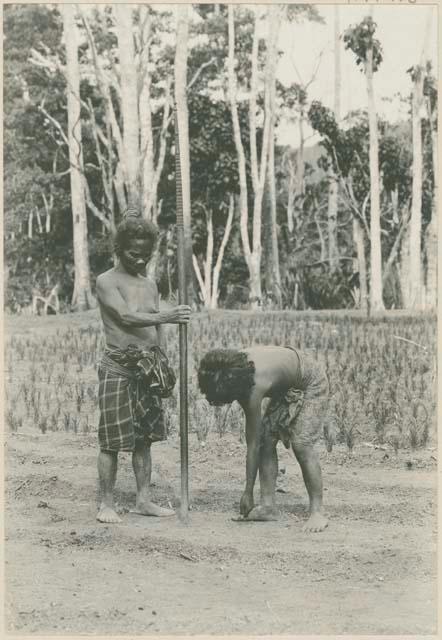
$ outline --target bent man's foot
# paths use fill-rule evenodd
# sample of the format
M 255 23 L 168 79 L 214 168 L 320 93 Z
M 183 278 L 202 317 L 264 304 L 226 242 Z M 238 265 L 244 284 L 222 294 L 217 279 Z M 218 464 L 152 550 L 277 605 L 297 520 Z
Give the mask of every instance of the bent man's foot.
M 114 509 L 106 505 L 101 505 L 101 506 L 97 514 L 96 518 L 99 522 L 112 524 L 121 522 L 120 518 Z
M 161 507 L 157 505 L 150 501 L 146 501 L 142 502 L 137 502 L 135 509 L 131 510 L 131 513 L 135 513 L 140 515 L 160 517 L 169 517 L 175 515 L 175 511 L 171 509 Z
M 246 521 L 277 521 L 278 517 L 276 510 L 273 508 L 260 505 L 253 508 L 244 519 Z
M 303 532 L 319 532 L 324 530 L 328 525 L 328 520 L 323 514 L 319 512 L 314 512 L 316 513 L 311 514 L 307 522 L 303 527 Z

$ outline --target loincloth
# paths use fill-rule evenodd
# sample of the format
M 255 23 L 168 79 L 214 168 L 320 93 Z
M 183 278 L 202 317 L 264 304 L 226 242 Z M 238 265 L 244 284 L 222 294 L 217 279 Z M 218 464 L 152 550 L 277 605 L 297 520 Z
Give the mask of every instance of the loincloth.
M 270 402 L 263 418 L 263 430 L 265 434 L 282 441 L 285 447 L 305 445 L 313 445 L 321 437 L 326 422 L 329 388 L 327 377 L 321 366 L 307 354 L 297 352 L 300 360 L 301 372 L 301 379 L 300 388 L 292 388 L 283 394 L 273 397 Z
M 106 350 L 98 366 L 99 388 L 98 397 L 100 413 L 98 433 L 100 449 L 112 451 L 134 451 L 136 441 L 150 443 L 167 439 L 167 432 L 162 405 L 161 396 L 170 394 L 175 378 L 169 367 L 166 356 L 158 348 L 143 350 L 131 346 L 124 350 Z M 162 367 L 155 366 L 159 356 L 162 361 Z

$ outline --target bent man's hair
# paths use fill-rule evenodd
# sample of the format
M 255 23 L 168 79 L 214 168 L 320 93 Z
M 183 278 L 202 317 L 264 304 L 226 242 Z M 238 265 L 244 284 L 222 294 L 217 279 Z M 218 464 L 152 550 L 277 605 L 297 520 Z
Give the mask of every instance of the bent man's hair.
M 198 382 L 201 391 L 211 404 L 228 404 L 236 400 L 241 400 L 247 398 L 254 383 L 255 366 L 253 362 L 249 361 L 246 353 L 242 353 L 236 350 L 222 349 L 209 351 L 202 359 L 198 371 Z
M 128 248 L 133 240 L 148 240 L 153 248 L 157 240 L 158 234 L 158 228 L 152 223 L 144 219 L 138 209 L 130 208 L 124 212 L 122 221 L 117 227 L 114 239 L 114 249 L 117 256 L 120 256 L 122 252 Z

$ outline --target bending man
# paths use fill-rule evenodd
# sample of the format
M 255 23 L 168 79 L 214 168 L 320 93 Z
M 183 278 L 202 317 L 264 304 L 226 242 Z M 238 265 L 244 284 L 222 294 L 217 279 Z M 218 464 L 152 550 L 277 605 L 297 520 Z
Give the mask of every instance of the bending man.
M 275 346 L 258 346 L 241 351 L 229 350 L 213 350 L 204 356 L 199 366 L 198 377 L 200 388 L 210 403 L 216 405 L 227 404 L 237 400 L 245 413 L 247 450 L 246 469 L 246 486 L 240 502 L 240 519 L 251 520 L 275 520 L 277 516 L 275 497 L 276 482 L 278 470 L 277 444 L 280 439 L 287 448 L 291 447 L 300 465 L 310 502 L 310 515 L 304 529 L 308 531 L 322 531 L 327 526 L 328 522 L 322 511 L 322 476 L 318 456 L 313 447 L 324 427 L 329 388 L 326 374 L 318 364 L 306 354 L 290 348 Z M 260 478 L 261 502 L 259 506 L 254 506 L 253 491 L 258 469 Z M 271 398 L 265 414 L 262 418 L 261 404 L 264 398 Z
M 137 484 L 136 512 L 148 516 L 169 516 L 175 513 L 153 503 L 150 494 L 151 462 L 151 443 L 167 438 L 160 398 L 171 392 L 175 379 L 163 350 L 163 324 L 168 323 L 189 323 L 190 307 L 181 305 L 166 311 L 159 311 L 159 296 L 155 281 L 145 276 L 145 268 L 152 255 L 157 237 L 156 227 L 140 217 L 138 211 L 130 210 L 117 229 L 114 247 L 119 260 L 117 266 L 98 276 L 96 286 L 97 294 L 106 340 L 106 350 L 99 365 L 99 405 L 100 409 L 98 470 L 101 494 L 101 502 L 97 516 L 99 522 L 114 523 L 121 521 L 115 510 L 113 492 L 117 475 L 118 451 L 131 451 L 133 468 Z

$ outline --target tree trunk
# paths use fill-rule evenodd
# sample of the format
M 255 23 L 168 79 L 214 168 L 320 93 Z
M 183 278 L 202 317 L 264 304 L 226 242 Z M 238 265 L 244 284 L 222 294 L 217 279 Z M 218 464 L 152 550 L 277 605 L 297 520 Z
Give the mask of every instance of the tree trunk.
M 27 234 L 29 239 L 32 239 L 33 235 L 33 219 L 34 213 L 32 208 L 28 215 L 28 232 Z
M 244 254 L 250 277 L 250 295 L 252 292 L 252 257 L 248 229 L 248 220 L 249 216 L 248 205 L 248 194 L 246 172 L 246 165 L 245 154 L 242 142 L 239 120 L 236 91 L 237 91 L 234 66 L 235 62 L 234 58 L 235 48 L 234 11 L 234 6 L 231 4 L 228 5 L 228 81 L 229 99 L 231 111 L 235 146 L 238 159 L 239 187 L 240 186 L 239 202 L 240 218 L 240 233 Z M 258 290 L 254 286 L 254 295 L 258 294 L 261 298 L 260 282 L 260 278 Z
M 427 228 L 425 236 L 426 267 L 426 308 L 435 308 L 437 304 L 437 272 L 438 250 L 438 167 L 438 160 L 437 135 L 433 121 L 433 116 L 429 102 L 427 101 L 428 116 L 431 128 L 432 156 L 434 183 L 433 189 L 432 212 L 431 220 Z
M 359 302 L 360 308 L 365 314 L 368 312 L 368 302 L 367 279 L 367 273 L 364 242 L 364 232 L 361 224 L 356 217 L 353 220 L 353 237 L 356 248 L 359 277 L 359 294 L 360 298 Z
M 370 139 L 369 150 L 370 180 L 370 303 L 371 311 L 381 311 L 385 309 L 382 294 L 382 265 L 380 219 L 380 188 L 377 117 L 375 106 L 373 83 L 373 49 L 368 47 L 367 54 L 367 59 L 365 67 L 367 84 L 369 124 L 369 135 Z
M 412 309 L 423 309 L 423 285 L 421 244 L 422 222 L 422 188 L 423 168 L 422 145 L 421 117 L 420 112 L 423 101 L 423 69 L 418 66 L 413 84 L 412 101 L 412 142 L 413 152 L 412 175 L 412 198 L 409 241 L 409 256 L 410 260 L 409 277 L 409 304 Z
M 268 205 L 266 209 L 267 215 L 267 225 L 266 244 L 267 252 L 265 268 L 266 270 L 266 287 L 267 293 L 271 293 L 274 302 L 280 309 L 282 303 L 281 294 L 282 290 L 281 285 L 281 274 L 279 266 L 278 231 L 276 216 L 276 195 L 275 172 L 275 119 L 274 115 L 276 110 L 275 72 L 272 79 L 269 73 L 269 90 L 270 94 L 269 109 L 270 125 L 269 148 L 269 154 L 267 174 L 267 185 Z M 279 31 L 279 13 L 272 12 L 269 17 L 270 42 L 272 47 L 276 48 Z M 271 57 L 276 56 L 273 50 L 268 52 Z
M 205 266 L 204 275 L 204 280 L 206 292 L 206 296 L 209 306 L 211 301 L 212 293 L 212 273 L 213 261 L 214 241 L 213 218 L 213 213 L 211 208 L 209 208 L 207 216 L 207 232 L 208 230 L 207 242 Z
M 75 309 L 84 310 L 94 307 L 94 301 L 91 293 L 89 259 L 88 252 L 87 222 L 83 178 L 83 159 L 81 141 L 80 96 L 80 81 L 78 57 L 78 35 L 75 20 L 75 5 L 65 3 L 62 7 L 66 53 L 67 104 L 68 112 L 68 131 L 71 195 L 71 200 L 73 223 L 73 242 L 75 275 L 72 305 Z
M 277 58 L 277 44 L 280 22 L 280 6 L 270 6 L 268 10 L 268 47 L 265 71 L 264 92 L 264 122 L 260 160 L 258 160 L 256 140 L 256 109 L 258 89 L 258 27 L 255 19 L 252 53 L 252 71 L 250 84 L 249 107 L 249 115 L 252 181 L 254 194 L 252 232 L 252 253 L 249 268 L 250 272 L 251 288 L 250 294 L 252 308 L 258 308 L 261 302 L 262 295 L 260 273 L 262 250 L 261 238 L 262 228 L 262 206 L 264 190 L 266 180 L 270 143 L 270 138 L 273 134 L 274 111 L 275 105 L 275 81 Z M 272 250 L 273 258 L 278 258 L 274 253 L 274 246 L 272 241 Z M 277 269 L 279 273 L 279 260 Z
M 299 147 L 297 155 L 297 165 L 296 169 L 297 183 L 297 194 L 302 196 L 305 192 L 304 183 L 305 170 L 304 153 L 304 112 L 302 108 L 299 115 L 299 132 L 300 138 Z
M 128 190 L 128 201 L 129 206 L 141 207 L 142 203 L 140 197 L 140 157 L 139 134 L 138 91 L 138 83 L 133 34 L 132 5 L 114 4 L 113 8 L 116 20 L 116 30 L 118 41 L 118 49 L 120 58 L 121 104 L 123 124 L 123 138 L 124 158 L 120 158 L 125 179 Z
M 288 190 L 287 197 L 287 225 L 289 234 L 292 234 L 294 230 L 295 208 L 296 184 L 296 176 L 293 164 L 290 159 L 288 166 L 289 175 L 288 173 L 287 180 Z
M 337 230 L 338 202 L 338 179 L 332 167 L 328 175 L 329 180 L 328 203 L 328 253 L 330 272 L 333 273 L 337 271 L 339 267 L 339 256 Z M 340 119 L 340 103 L 341 81 L 340 42 L 339 6 L 335 4 L 334 11 L 334 108 L 334 114 L 337 123 Z
M 425 306 L 425 302 L 421 247 L 422 241 L 422 192 L 423 170 L 421 113 L 423 102 L 424 66 L 430 31 L 432 11 L 432 7 L 429 7 L 423 45 L 421 55 L 420 64 L 414 68 L 412 99 L 412 139 L 413 153 L 412 176 L 412 200 L 410 224 L 409 251 L 410 266 L 409 271 L 409 303 L 411 308 L 419 310 Z
M 150 40 L 151 34 L 151 26 L 150 7 L 147 5 L 140 5 L 139 13 L 140 29 L 140 64 L 141 88 L 139 98 L 139 104 L 141 159 L 141 198 L 143 210 L 143 214 L 146 219 L 152 220 L 153 215 L 154 203 L 156 194 L 153 193 L 154 183 L 154 154 L 152 128 L 151 105 L 151 98 L 150 94 L 151 80 L 150 72 L 148 67 L 149 63 Z
M 232 227 L 235 207 L 235 202 L 233 194 L 229 194 L 229 209 L 228 216 L 220 248 L 218 254 L 213 273 L 212 290 L 211 309 L 216 309 L 218 304 L 219 286 L 219 279 L 226 246 L 229 239 Z
M 269 212 L 271 231 L 271 260 L 272 282 L 272 292 L 278 308 L 281 308 L 282 302 L 282 292 L 278 245 L 277 222 L 275 162 L 275 124 L 276 102 L 276 78 L 277 48 L 280 25 L 280 11 L 278 6 L 270 15 L 269 25 L 271 36 L 270 40 L 272 49 L 269 53 L 272 60 L 271 77 L 269 73 L 270 95 L 270 114 L 271 120 L 269 140 L 268 183 L 270 206 Z
M 190 181 L 190 156 L 187 97 L 186 89 L 187 85 L 188 28 L 188 4 L 177 5 L 177 17 L 176 48 L 174 65 L 175 73 L 175 98 L 177 109 L 177 116 L 179 132 L 179 142 L 181 166 L 184 237 L 188 295 L 189 304 L 195 301 L 195 293 L 192 264 L 191 208 Z
M 405 232 L 401 243 L 400 256 L 399 277 L 401 285 L 401 293 L 402 303 L 404 308 L 410 308 L 410 257 L 409 253 L 410 249 L 410 230 L 409 225 Z
M 430 222 L 426 230 L 425 239 L 427 265 L 426 266 L 426 276 L 425 291 L 426 295 L 425 306 L 429 309 L 435 308 L 437 304 L 437 267 L 438 245 L 438 237 L 437 218 L 436 211 L 434 211 Z
M 219 286 L 219 280 L 225 249 L 231 233 L 234 213 L 234 196 L 230 193 L 228 216 L 224 229 L 223 237 L 215 264 L 213 266 L 214 252 L 214 235 L 212 215 L 212 211 L 210 209 L 207 215 L 207 237 L 206 254 L 204 262 L 204 273 L 202 273 L 196 256 L 193 253 L 193 266 L 200 289 L 204 304 L 206 309 L 216 309 L 218 304 Z

